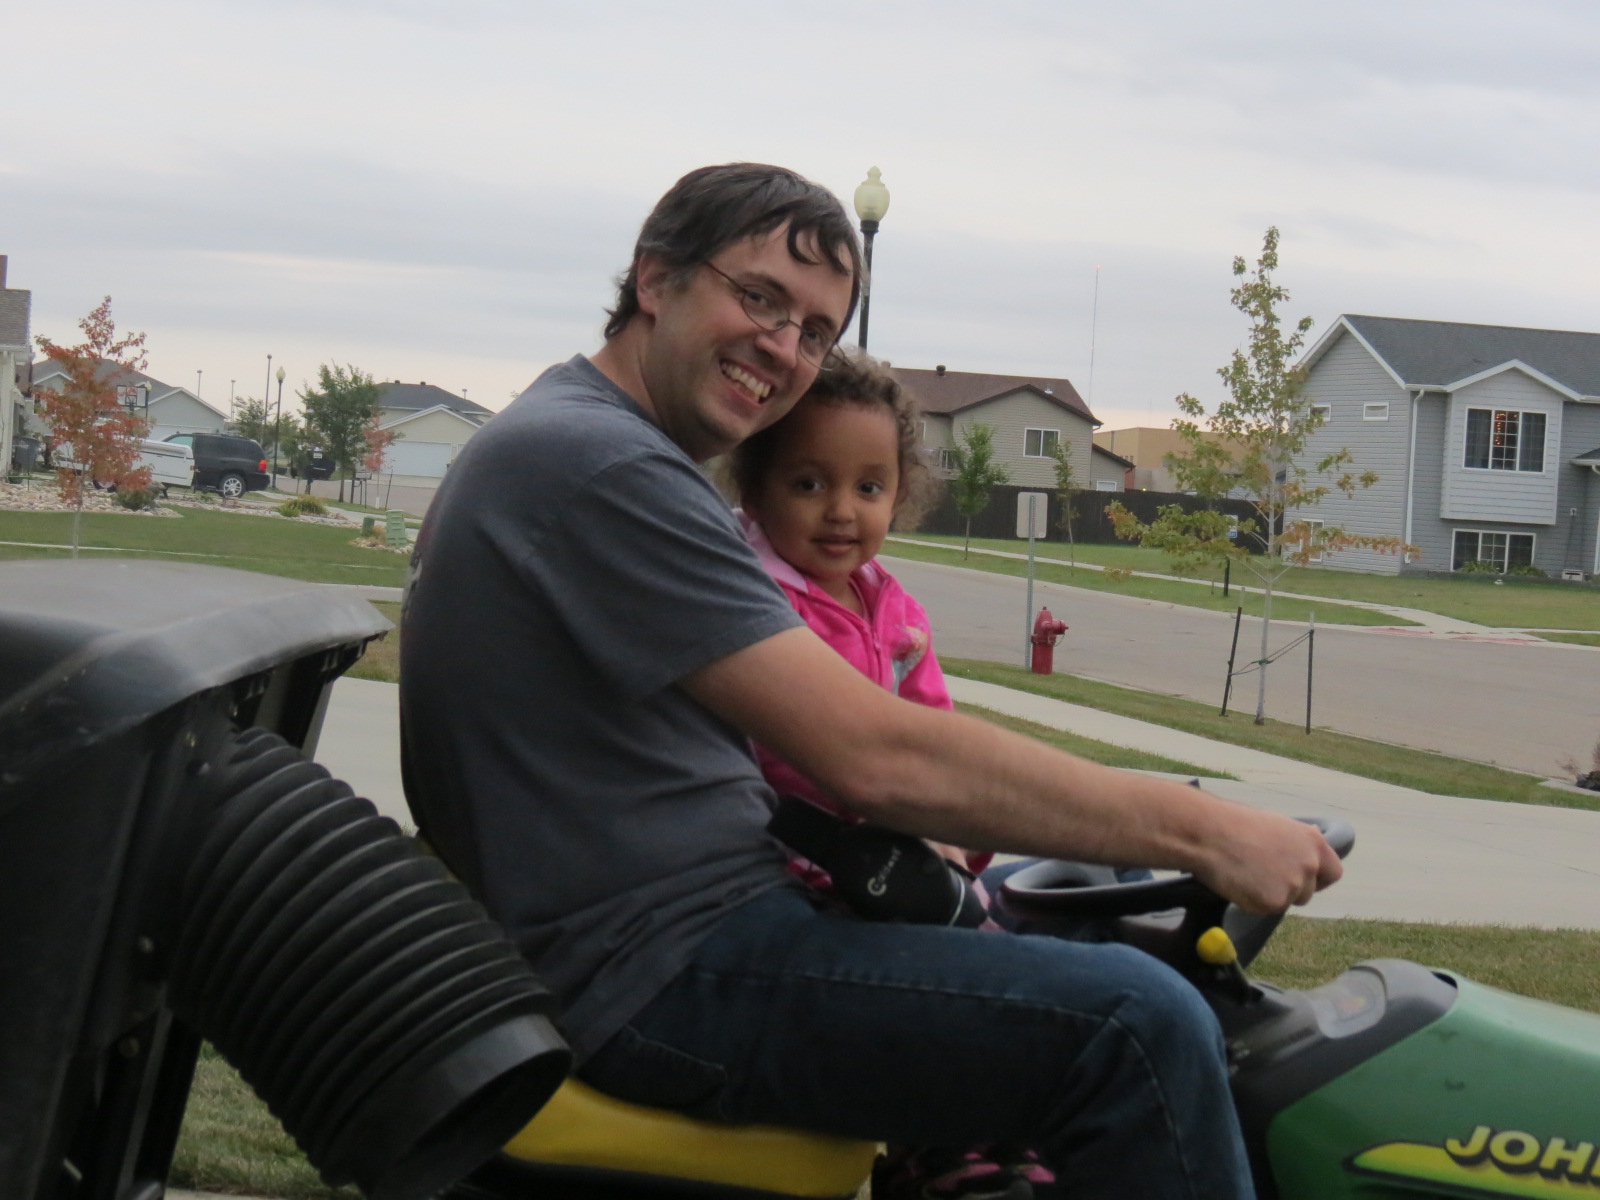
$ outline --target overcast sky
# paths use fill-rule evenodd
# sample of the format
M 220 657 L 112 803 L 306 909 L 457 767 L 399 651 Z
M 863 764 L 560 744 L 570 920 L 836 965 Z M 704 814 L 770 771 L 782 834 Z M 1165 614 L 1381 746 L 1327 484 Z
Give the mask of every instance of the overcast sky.
M 870 348 L 898 365 L 1070 377 L 1108 427 L 1168 423 L 1179 390 L 1215 397 L 1215 374 L 1245 329 L 1227 301 L 1233 255 L 1253 256 L 1269 223 L 1280 227 L 1287 316 L 1313 315 L 1321 332 L 1342 312 L 1600 331 L 1600 7 L 1591 0 L 1346 0 L 1344 4 L 1033 0 L 812 3 L 541 3 L 536 0 L 143 0 L 138 4 L 58 0 L 8 10 L 0 148 L 0 253 L 10 254 L 10 286 L 33 289 L 35 332 L 75 341 L 73 322 L 109 292 L 121 327 L 148 332 L 151 373 L 225 405 L 229 392 L 261 394 L 269 352 L 289 370 L 286 400 L 323 360 L 349 361 L 383 379 L 428 380 L 499 409 L 547 364 L 598 346 L 601 312 L 647 208 L 684 171 L 709 162 L 751 158 L 792 166 L 848 198 L 870 165 L 879 166 L 893 198 L 876 243 Z M 1095 266 L 1101 275 L 1091 383 Z

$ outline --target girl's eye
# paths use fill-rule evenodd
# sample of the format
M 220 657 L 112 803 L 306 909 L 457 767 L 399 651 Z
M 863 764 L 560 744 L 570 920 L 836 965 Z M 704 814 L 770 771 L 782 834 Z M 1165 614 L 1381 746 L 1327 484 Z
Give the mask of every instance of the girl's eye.
M 819 480 L 808 478 L 795 479 L 793 483 L 794 490 L 801 493 L 813 493 L 820 490 L 822 485 Z
M 860 484 L 858 489 L 863 495 L 872 496 L 876 496 L 882 494 L 884 490 L 884 484 L 874 481 L 868 481 Z

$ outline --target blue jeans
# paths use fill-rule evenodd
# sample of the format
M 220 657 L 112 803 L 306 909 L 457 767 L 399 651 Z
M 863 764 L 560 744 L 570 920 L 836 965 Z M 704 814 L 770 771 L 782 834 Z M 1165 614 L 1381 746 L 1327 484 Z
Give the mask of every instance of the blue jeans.
M 909 1145 L 970 1145 L 1009 1140 L 1036 1147 L 1074 1197 L 1235 1198 L 1254 1194 L 1227 1083 L 1222 1038 L 1210 1011 L 1194 989 L 1167 967 L 1131 947 L 963 929 L 872 923 L 816 907 L 803 892 L 779 888 L 732 912 L 699 948 L 688 968 L 577 1072 L 594 1087 L 624 1099 L 729 1122 L 778 1124 Z

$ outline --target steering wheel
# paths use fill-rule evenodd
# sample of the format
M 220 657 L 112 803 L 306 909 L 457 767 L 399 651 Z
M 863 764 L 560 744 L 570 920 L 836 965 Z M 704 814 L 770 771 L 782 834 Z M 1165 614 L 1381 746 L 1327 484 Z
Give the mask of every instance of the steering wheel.
M 1205 929 L 1220 925 L 1228 932 L 1238 952 L 1240 965 L 1246 965 L 1259 953 L 1284 914 L 1249 914 L 1233 905 L 1190 874 L 1126 883 L 1100 882 L 1114 877 L 1108 869 L 1068 861 L 1041 861 L 1014 873 L 1001 885 L 1000 900 L 1009 913 L 1048 932 L 1050 927 L 1078 926 L 1084 921 L 1132 918 L 1182 909 L 1182 921 L 1122 922 L 1118 929 L 1132 941 L 1181 969 L 1194 962 L 1194 942 Z M 1356 841 L 1352 825 L 1338 818 L 1307 817 L 1298 819 L 1317 828 L 1340 859 L 1347 856 Z

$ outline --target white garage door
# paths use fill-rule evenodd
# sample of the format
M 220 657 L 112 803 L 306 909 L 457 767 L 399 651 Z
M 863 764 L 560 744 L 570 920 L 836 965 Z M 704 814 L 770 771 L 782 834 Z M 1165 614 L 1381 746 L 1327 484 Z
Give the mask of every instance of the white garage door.
M 384 468 L 384 474 L 421 476 L 443 478 L 455 447 L 449 443 L 422 442 L 399 439 L 388 448 Z

